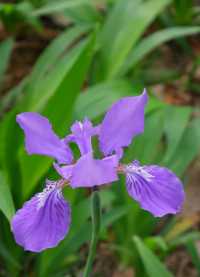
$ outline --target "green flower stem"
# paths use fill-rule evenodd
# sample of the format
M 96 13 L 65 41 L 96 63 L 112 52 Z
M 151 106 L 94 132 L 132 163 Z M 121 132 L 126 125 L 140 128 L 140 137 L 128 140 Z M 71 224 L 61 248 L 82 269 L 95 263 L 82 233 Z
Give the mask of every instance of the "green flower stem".
M 84 271 L 83 277 L 88 277 L 92 276 L 90 274 L 92 269 L 92 265 L 95 257 L 96 252 L 96 248 L 98 240 L 100 230 L 101 220 L 101 210 L 100 197 L 98 191 L 94 191 L 92 194 L 91 199 L 91 207 L 92 225 L 92 235 L 90 244 L 89 253 Z

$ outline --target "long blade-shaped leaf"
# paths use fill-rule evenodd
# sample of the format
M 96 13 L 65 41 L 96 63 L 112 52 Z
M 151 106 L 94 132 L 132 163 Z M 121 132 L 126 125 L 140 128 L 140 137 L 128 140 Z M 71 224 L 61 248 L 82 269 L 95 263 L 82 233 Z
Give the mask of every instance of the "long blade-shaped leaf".
M 64 32 L 51 43 L 45 50 L 41 55 L 35 65 L 30 75 L 26 89 L 26 95 L 23 100 L 23 103 L 21 107 L 22 110 L 26 109 L 38 109 L 38 106 L 43 106 L 46 102 L 52 95 L 55 89 L 59 84 L 63 77 L 63 75 L 70 66 L 70 62 L 73 63 L 72 57 L 74 56 L 72 47 L 80 38 L 84 34 L 89 30 L 89 27 L 75 26 Z M 74 51 L 78 52 L 75 47 Z
M 153 0 L 142 2 L 139 0 L 134 1 L 130 0 L 121 0 L 116 3 L 103 29 L 101 41 L 102 51 L 102 55 L 104 74 L 104 78 L 114 78 L 119 72 L 126 58 L 130 51 L 134 46 L 145 30 L 148 26 L 154 19 L 172 0 Z
M 200 256 L 198 252 L 197 248 L 194 241 L 188 241 L 186 244 L 186 248 L 190 255 L 192 259 L 193 264 L 194 264 L 197 271 L 198 271 L 198 276 L 200 273 Z
M 164 126 L 164 109 L 158 109 L 147 117 L 145 121 L 145 128 L 144 133 L 140 136 L 136 137 L 126 153 L 126 158 L 128 162 L 132 160 L 136 157 L 142 163 L 146 164 L 150 163 L 155 162 L 158 152 L 158 147 L 162 134 L 163 136 Z M 156 136 L 151 135 L 156 133 Z
M 155 32 L 151 35 L 150 35 L 139 42 L 134 48 L 128 57 L 120 73 L 120 74 L 124 74 L 128 71 L 144 58 L 144 56 L 151 52 L 154 49 L 165 42 L 166 42 L 173 39 L 185 36 L 192 35 L 196 34 L 200 32 L 200 27 L 196 26 L 192 27 L 188 27 L 184 26 L 186 27 L 174 27 Z
M 160 261 L 152 251 L 144 244 L 140 238 L 135 236 L 134 239 L 134 241 L 140 256 L 144 265 L 145 269 L 146 272 L 149 277 L 161 277 L 159 276 L 166 277 L 171 277 L 173 276 L 167 269 Z
M 133 94 L 136 90 L 134 86 L 134 90 L 131 85 L 128 81 L 120 80 L 116 81 L 113 81 L 101 83 L 93 86 L 88 89 L 78 96 L 75 105 L 74 117 L 77 119 L 82 119 L 86 116 L 90 118 L 91 119 L 103 114 L 105 111 L 106 113 L 107 108 L 112 105 L 114 101 L 116 101 L 120 98 L 129 95 Z
M 48 4 L 38 9 L 33 12 L 32 11 L 32 15 L 37 16 L 42 16 L 53 13 L 58 12 L 60 12 L 69 8 L 71 8 L 75 6 L 78 6 L 82 4 L 92 2 L 89 0 L 67 0 L 69 1 L 63 0 L 59 0 L 61 1 L 57 1 L 50 3 L 46 3 Z
M 167 166 L 171 168 L 177 175 L 181 176 L 184 172 L 186 168 L 189 164 L 198 154 L 200 150 L 200 130 L 199 125 L 200 127 L 200 122 L 199 118 L 195 118 L 189 125 L 185 131 L 179 144 L 177 147 L 176 151 L 174 152 L 173 156 L 167 164 Z
M 14 41 L 12 41 L 14 40 L 10 38 L 0 43 L 0 62 L 1 60 L 0 65 L 0 84 L 1 84 L 3 76 L 5 72 L 8 65 L 9 60 L 13 46 Z
M 184 132 L 188 124 L 188 123 L 192 110 L 190 107 L 180 107 L 170 106 L 166 109 L 165 118 L 165 132 L 167 140 L 167 150 L 165 154 L 163 162 L 164 164 L 168 164 L 173 155 L 176 150 L 176 149 L 182 138 Z
M 13 88 L 9 91 L 6 94 L 3 98 L 0 104 L 0 110 L 5 109 L 11 104 L 18 102 L 22 98 L 22 94 L 25 94 L 23 98 L 23 103 L 20 110 L 27 110 L 29 105 L 30 107 L 33 101 L 40 102 L 41 94 L 44 98 L 44 91 L 41 91 L 41 88 L 46 79 L 47 76 L 57 64 L 57 61 L 71 48 L 73 44 L 79 40 L 81 36 L 89 31 L 89 27 L 85 26 L 76 25 L 75 27 L 69 28 L 50 43 L 48 47 L 44 50 L 36 62 L 30 75 L 25 78 L 18 86 Z
M 0 210 L 1 210 L 10 222 L 10 220 L 14 214 L 15 212 L 15 210 L 14 205 L 12 197 L 10 190 L 10 189 L 3 174 L 4 173 L 0 171 Z
M 2 169 L 4 172 L 6 179 L 10 185 L 12 192 L 14 195 L 15 199 L 15 203 L 19 202 L 18 201 L 18 197 L 20 197 L 20 188 L 21 190 L 20 184 L 21 182 L 19 165 L 18 158 L 18 150 L 22 139 L 20 130 L 16 123 L 16 110 L 14 109 L 6 113 L 6 114 L 3 121 L 1 121 L 0 128 L 0 165 Z
M 126 80 L 114 80 L 110 81 L 106 81 L 90 87 L 81 94 L 78 97 L 75 104 L 74 113 L 74 118 L 82 120 L 86 116 L 92 119 L 101 115 L 106 112 L 109 107 L 116 101 L 121 98 L 127 96 L 132 96 L 136 95 L 141 92 L 143 88 L 137 84 L 133 85 Z M 146 112 L 149 112 L 158 108 L 164 105 L 153 97 L 150 97 Z

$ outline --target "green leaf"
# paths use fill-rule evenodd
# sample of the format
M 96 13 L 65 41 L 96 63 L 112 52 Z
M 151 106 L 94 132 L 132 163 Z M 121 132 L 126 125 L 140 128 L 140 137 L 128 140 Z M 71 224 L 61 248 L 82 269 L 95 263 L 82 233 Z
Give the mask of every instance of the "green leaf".
M 161 236 L 155 235 L 157 236 L 153 235 L 155 236 L 150 236 L 146 238 L 145 239 L 144 241 L 145 243 L 148 247 L 149 248 L 154 251 L 156 251 L 158 249 L 162 250 L 163 252 L 167 252 L 168 250 L 168 246 L 165 240 Z
M 1 59 L 0 66 L 0 86 L 3 78 L 3 77 L 8 65 L 10 57 L 13 47 L 14 42 L 12 38 L 10 38 L 0 43 L 0 61 Z
M 62 11 L 73 7 L 78 6 L 85 3 L 89 3 L 92 1 L 88 0 L 67 0 L 69 1 L 63 0 L 59 0 L 61 1 L 50 2 L 52 3 L 46 3 L 48 4 L 36 10 L 31 13 L 32 16 L 42 16 L 47 15 L 53 13 L 62 12 Z
M 13 201 L 9 186 L 8 185 L 6 182 L 6 180 L 3 174 L 4 173 L 0 171 L 0 210 L 2 211 L 9 221 L 10 221 L 15 212 L 14 204 Z
M 89 198 L 85 198 L 84 200 L 81 200 L 81 202 L 77 204 L 74 204 L 73 208 L 72 209 L 72 218 L 73 216 L 72 223 L 72 227 L 73 229 L 71 233 L 73 233 L 73 230 L 78 230 L 86 221 L 88 217 L 89 219 L 90 213 L 90 202 Z M 101 203 L 102 207 L 106 207 L 110 206 L 115 198 L 113 192 L 107 189 L 105 190 L 100 191 L 100 195 Z M 81 215 L 80 213 L 81 210 Z
M 114 80 L 112 81 L 106 81 L 90 87 L 86 90 L 84 90 L 82 94 L 79 95 L 76 101 L 74 111 L 74 118 L 81 120 L 86 116 L 93 119 L 105 113 L 112 104 L 118 100 L 123 97 L 130 96 L 135 96 L 142 92 L 143 88 L 140 84 L 133 84 L 127 80 Z M 147 113 L 160 108 L 165 105 L 153 97 L 149 97 L 149 102 L 147 108 Z
M 48 102 L 55 95 L 57 90 L 58 90 L 60 85 L 65 78 L 69 73 L 73 66 L 77 61 L 81 53 L 84 48 L 85 43 L 81 42 L 78 46 L 74 48 L 61 59 L 62 60 L 57 61 L 57 65 L 48 74 L 38 85 L 37 91 L 33 94 L 29 93 L 30 97 L 32 94 L 32 98 L 30 103 L 29 104 L 29 110 L 34 111 L 42 111 L 46 106 Z
M 5 3 L 0 6 L 0 16 L 6 29 L 9 31 L 13 32 L 13 33 L 17 31 L 20 24 L 32 25 L 32 27 L 36 28 L 37 31 L 41 31 L 41 26 L 40 21 L 36 18 L 30 15 L 34 8 L 32 4 L 28 1 L 17 1 L 20 3 Z
M 155 18 L 172 0 L 151 0 L 143 2 L 140 0 L 131 1 L 133 0 L 121 0 L 116 3 L 107 20 L 102 31 L 101 43 L 102 51 L 102 58 L 103 64 L 104 78 L 114 78 L 119 72 L 126 58 L 130 51 L 134 46 L 149 25 Z
M 155 162 L 157 155 L 158 150 L 158 146 L 159 144 L 164 131 L 164 115 L 165 109 L 158 109 L 147 116 L 145 120 L 145 128 L 144 133 L 134 139 L 133 143 L 131 145 L 127 150 L 126 157 L 127 162 L 133 161 L 135 157 L 137 159 L 141 162 L 145 164 Z M 156 136 L 151 135 L 156 133 Z
M 169 167 L 174 171 L 175 171 L 177 175 L 181 176 L 182 175 L 189 164 L 198 154 L 200 150 L 200 130 L 199 125 L 200 127 L 200 121 L 198 117 L 190 122 L 182 137 L 182 138 L 176 150 L 173 155 L 173 156 L 170 160 L 167 165 Z
M 138 89 L 133 86 L 133 88 L 128 81 L 121 80 L 117 80 L 119 81 L 113 81 L 101 83 L 93 86 L 89 88 L 81 94 L 78 97 L 75 104 L 74 117 L 74 118 L 78 119 L 82 119 L 86 116 L 87 116 L 91 119 L 103 114 L 113 103 L 122 97 L 130 95 L 134 95 L 137 90 L 138 93 Z
M 75 23 L 82 24 L 80 25 L 86 24 L 90 24 L 94 26 L 94 24 L 95 24 L 102 21 L 103 18 L 99 11 L 97 11 L 96 7 L 93 5 L 87 4 L 83 4 L 83 5 L 72 7 L 74 8 L 67 9 L 64 13 L 67 18 L 68 19 L 72 20 Z
M 0 243 L 0 256 L 3 257 L 6 262 L 6 264 L 8 264 L 13 267 L 15 271 L 19 271 L 17 270 L 21 269 L 21 266 L 17 259 L 14 255 L 10 249 L 9 250 L 6 244 L 4 244 L 1 240 Z
M 198 252 L 197 248 L 194 241 L 188 241 L 186 244 L 186 248 L 190 255 L 192 259 L 192 261 L 195 267 L 198 272 L 198 276 L 200 273 L 200 256 Z
M 6 92 L 6 94 L 2 96 L 0 104 L 0 112 L 3 113 L 10 107 L 14 104 L 22 97 L 27 84 L 28 78 L 29 77 L 26 77 L 17 85 Z
M 190 107 L 182 107 L 170 106 L 166 108 L 165 119 L 165 132 L 167 140 L 167 149 L 164 158 L 163 162 L 164 164 L 168 164 L 173 155 L 176 150 L 176 149 L 182 138 L 184 132 L 187 127 L 188 123 L 190 117 L 192 112 L 192 108 Z
M 161 263 L 161 262 L 151 250 L 147 248 L 147 247 L 142 241 L 139 237 L 135 236 L 134 237 L 133 239 L 138 251 L 142 261 L 146 272 L 149 277 L 161 277 L 159 276 L 166 277 L 171 277 L 173 276 L 167 269 L 164 264 Z
M 58 80 L 55 79 L 49 80 L 46 90 L 52 89 L 52 85 L 54 85 L 51 96 L 47 101 L 43 99 L 45 106 L 43 105 L 42 113 L 49 118 L 55 130 L 59 135 L 63 136 L 66 132 L 71 122 L 71 116 L 74 102 L 79 92 L 85 78 L 93 53 L 95 41 L 95 37 L 94 34 L 77 45 L 67 56 L 62 58 L 60 71 L 55 71 Z M 52 160 L 45 157 L 38 157 L 34 156 L 30 157 L 24 152 L 24 146 L 20 153 L 20 164 L 22 172 L 23 186 L 23 191 L 25 198 L 32 190 L 36 184 L 49 168 Z M 37 104 L 37 102 L 34 102 L 33 110 L 37 111 L 41 103 Z M 56 82 L 56 87 L 54 83 L 54 82 Z
M 64 32 L 51 43 L 45 50 L 41 55 L 35 65 L 29 78 L 27 87 L 26 88 L 27 93 L 23 100 L 23 102 L 21 106 L 21 110 L 31 110 L 38 111 L 42 109 L 46 104 L 50 97 L 52 96 L 67 72 L 71 67 L 82 49 L 80 43 L 76 43 L 77 47 L 71 48 L 80 38 L 84 34 L 89 31 L 89 27 L 76 26 L 71 28 Z
M 22 99 L 22 103 L 20 106 L 21 112 L 28 109 L 30 110 L 33 105 L 37 104 L 44 105 L 43 101 L 47 101 L 51 94 L 52 89 L 46 90 L 49 79 L 55 80 L 55 86 L 57 79 L 53 78 L 55 70 L 59 72 L 59 67 L 58 62 L 60 61 L 61 57 L 66 56 L 66 52 L 69 51 L 73 44 L 82 36 L 88 32 L 90 28 L 85 26 L 76 25 L 76 26 L 66 29 L 68 30 L 62 33 L 51 42 L 49 46 L 45 49 L 37 60 L 30 75 L 28 76 L 16 87 L 7 92 L 5 96 L 2 100 L 0 104 L 0 109 L 4 109 L 9 106 L 13 101 L 17 102 Z M 52 74 L 48 80 L 48 77 L 50 73 Z M 27 93 L 23 95 L 24 91 Z
M 0 165 L 5 174 L 6 179 L 8 183 L 9 183 L 11 187 L 12 193 L 14 193 L 15 200 L 17 201 L 17 198 L 20 197 L 20 188 L 21 190 L 20 182 L 21 182 L 19 166 L 18 157 L 18 151 L 22 137 L 20 128 L 17 126 L 16 121 L 16 109 L 12 109 L 12 110 L 5 114 L 5 116 L 1 122 L 0 125 Z
M 192 241 L 194 242 L 200 240 L 200 233 L 196 231 L 191 231 L 188 233 L 184 233 L 178 236 L 173 239 L 170 239 L 168 242 L 168 246 L 173 249 L 174 248 L 182 245 L 186 245 L 188 243 Z
M 145 55 L 149 54 L 152 50 L 164 43 L 170 40 L 181 37 L 196 34 L 200 32 L 200 27 L 195 26 L 193 27 L 189 27 L 185 26 L 187 27 L 173 27 L 158 31 L 150 35 L 139 42 L 134 48 L 128 57 L 125 64 L 120 72 L 121 74 L 125 74 L 139 62 L 143 59 Z

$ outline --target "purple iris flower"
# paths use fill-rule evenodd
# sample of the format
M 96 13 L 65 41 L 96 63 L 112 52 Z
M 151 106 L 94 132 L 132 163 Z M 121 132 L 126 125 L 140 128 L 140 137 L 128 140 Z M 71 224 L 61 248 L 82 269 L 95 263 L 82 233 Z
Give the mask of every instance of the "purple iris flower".
M 11 224 L 16 242 L 26 250 L 37 252 L 56 246 L 65 236 L 68 232 L 71 220 L 70 215 L 70 206 L 65 200 L 62 194 L 62 189 L 69 184 L 72 188 L 85 187 L 93 187 L 117 181 L 119 172 L 126 176 L 126 185 L 128 194 L 140 204 L 143 209 L 151 212 L 154 216 L 159 217 L 169 214 L 174 214 L 180 211 L 184 200 L 184 193 L 182 184 L 176 175 L 166 168 L 155 165 L 145 166 L 140 165 L 139 161 L 134 161 L 126 165 L 121 164 L 120 161 L 123 155 L 123 148 L 129 146 L 135 136 L 144 131 L 144 110 L 148 100 L 146 90 L 141 95 L 132 97 L 125 97 L 113 104 L 106 114 L 101 124 L 94 127 L 90 121 L 86 119 L 82 122 L 75 122 L 71 128 L 71 134 L 62 139 L 55 134 L 49 121 L 44 117 L 36 113 L 27 112 L 17 115 L 17 122 L 23 130 L 25 134 L 25 143 L 26 149 L 29 154 L 40 154 L 49 156 L 55 158 L 54 167 L 62 178 L 57 181 L 46 181 L 46 185 L 43 192 L 36 194 L 31 200 L 27 201 L 24 205 L 14 216 Z M 99 141 L 99 147 L 102 153 L 102 159 L 96 159 L 93 152 L 92 141 L 92 136 L 97 136 Z M 70 148 L 70 142 L 76 143 L 80 151 L 80 158 L 74 162 L 73 154 Z

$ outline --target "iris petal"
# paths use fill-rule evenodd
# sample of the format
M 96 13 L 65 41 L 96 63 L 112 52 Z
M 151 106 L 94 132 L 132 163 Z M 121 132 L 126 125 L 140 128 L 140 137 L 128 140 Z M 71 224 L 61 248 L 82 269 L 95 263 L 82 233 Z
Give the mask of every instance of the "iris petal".
M 74 140 L 77 144 L 79 148 L 82 155 L 83 155 L 91 151 L 92 151 L 91 139 L 93 127 L 91 122 L 87 119 L 86 118 L 83 122 L 83 123 L 78 121 L 73 124 L 71 128 L 72 133 L 74 137 Z
M 115 181 L 118 179 L 117 173 L 117 169 L 116 169 L 118 162 L 117 156 L 115 155 L 105 158 L 101 160 L 95 159 L 93 158 L 92 153 L 86 153 L 88 154 L 82 156 L 75 165 L 72 172 L 71 182 L 71 186 L 74 188 L 79 187 L 90 187 L 97 186 Z
M 144 91 L 140 96 L 128 97 L 123 98 L 115 103 L 106 114 L 101 125 L 99 137 L 101 151 L 106 155 L 110 154 L 114 151 L 118 151 L 120 149 L 129 145 L 132 141 L 133 137 L 143 132 L 144 128 L 144 109 L 147 102 L 148 98 L 146 91 Z
M 91 121 L 86 118 L 85 118 L 83 122 L 77 121 L 73 124 L 71 128 L 72 134 L 68 135 L 65 139 L 66 142 L 76 142 L 80 150 L 82 156 L 83 155 L 92 151 L 92 145 L 91 140 L 92 136 L 94 136 L 98 134 L 99 130 L 99 126 L 93 127 Z
M 60 165 L 56 163 L 52 164 L 54 165 L 54 167 L 60 176 L 64 178 L 65 180 L 69 180 L 71 178 L 74 166 L 75 165 L 66 165 L 60 166 Z
M 48 181 L 46 187 L 43 192 L 36 194 L 35 196 L 25 203 L 23 207 L 19 210 L 17 212 L 13 218 L 11 223 L 12 231 L 14 235 L 16 242 L 20 245 L 26 250 L 34 252 L 39 252 L 45 249 L 55 247 L 65 236 L 68 232 L 71 219 L 70 213 L 70 207 L 62 195 L 61 189 L 57 187 L 55 182 Z
M 137 161 L 132 164 L 126 166 L 126 180 L 127 190 L 130 196 L 140 203 L 141 207 L 145 210 L 151 212 L 154 216 L 159 217 L 163 216 L 167 214 L 175 214 L 180 211 L 184 200 L 184 192 L 183 187 L 181 182 L 176 175 L 167 168 L 161 167 L 155 165 L 145 166 L 140 166 Z
M 71 162 L 73 158 L 71 151 L 67 144 L 57 136 L 52 129 L 52 127 L 47 118 L 44 117 L 37 113 L 29 112 L 25 112 L 17 115 L 17 121 L 21 128 L 24 130 L 26 139 L 25 140 L 26 149 L 29 154 L 38 154 L 50 156 L 56 159 L 60 163 L 67 163 L 67 164 Z

